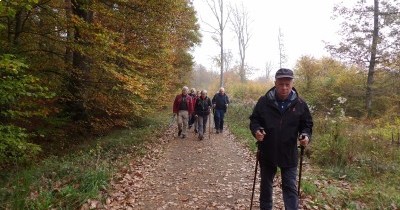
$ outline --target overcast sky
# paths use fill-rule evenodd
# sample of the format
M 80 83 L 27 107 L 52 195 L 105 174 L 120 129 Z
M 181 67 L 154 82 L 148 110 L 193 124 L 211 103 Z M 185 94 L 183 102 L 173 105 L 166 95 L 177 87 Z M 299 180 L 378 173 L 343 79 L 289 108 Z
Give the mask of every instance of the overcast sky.
M 279 66 L 279 52 L 278 35 L 280 27 L 283 36 L 283 41 L 284 47 L 288 60 L 286 67 L 293 68 L 296 62 L 301 56 L 306 55 L 312 56 L 318 58 L 328 54 L 324 49 L 324 45 L 323 41 L 333 42 L 337 42 L 339 26 L 338 21 L 331 20 L 334 4 L 339 0 L 281 0 L 277 1 L 255 0 L 243 0 L 243 3 L 252 21 L 250 28 L 252 36 L 247 51 L 246 63 L 251 66 L 260 70 L 256 75 L 262 75 L 265 71 L 265 67 L 267 62 L 272 64 L 273 73 Z M 196 63 L 200 64 L 217 71 L 218 67 L 214 66 L 211 61 L 211 57 L 219 55 L 219 48 L 215 42 L 211 39 L 211 34 L 206 32 L 212 30 L 204 22 L 217 26 L 216 20 L 205 1 L 206 0 L 193 0 L 194 5 L 197 13 L 203 36 L 201 46 L 195 48 L 193 53 Z M 232 51 L 235 60 L 238 61 L 238 46 L 230 25 L 225 31 L 225 49 Z M 241 5 L 242 0 L 224 0 L 224 5 L 233 4 Z

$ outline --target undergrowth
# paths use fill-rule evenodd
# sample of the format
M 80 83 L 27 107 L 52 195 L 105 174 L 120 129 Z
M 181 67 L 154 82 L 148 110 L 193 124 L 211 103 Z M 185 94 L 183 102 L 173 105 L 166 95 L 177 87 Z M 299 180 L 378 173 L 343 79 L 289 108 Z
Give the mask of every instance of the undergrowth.
M 306 194 L 312 196 L 314 204 L 321 207 L 327 205 L 341 209 L 396 209 L 400 208 L 400 154 L 400 146 L 392 143 L 390 131 L 400 127 L 400 120 L 396 120 L 392 123 L 375 123 L 370 121 L 366 122 L 330 113 L 332 115 L 326 116 L 314 114 L 314 125 L 313 140 L 308 149 L 309 158 L 307 162 L 311 162 L 311 169 L 303 173 L 304 180 L 301 189 Z M 255 141 L 249 130 L 249 119 L 253 106 L 248 104 L 231 104 L 227 117 L 230 130 L 244 143 L 249 146 L 252 151 L 256 151 Z M 348 184 L 351 188 L 347 189 L 342 186 Z
M 126 163 L 130 157 L 140 156 L 146 153 L 144 144 L 162 135 L 163 128 L 168 122 L 168 118 L 167 113 L 158 114 L 147 118 L 135 123 L 141 125 L 140 127 L 118 130 L 106 136 L 87 141 L 77 149 L 77 146 L 67 153 L 60 156 L 51 156 L 28 168 L 20 168 L 12 170 L 0 172 L 0 209 L 77 209 L 85 202 L 89 199 L 102 199 L 102 193 L 107 187 L 113 172 Z

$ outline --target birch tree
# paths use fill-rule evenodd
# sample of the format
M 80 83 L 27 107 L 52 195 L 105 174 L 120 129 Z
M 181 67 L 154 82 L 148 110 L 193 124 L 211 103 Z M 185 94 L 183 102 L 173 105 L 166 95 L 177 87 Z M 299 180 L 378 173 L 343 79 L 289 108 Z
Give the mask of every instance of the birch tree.
M 236 35 L 239 52 L 239 73 L 240 79 L 242 83 L 246 81 L 246 71 L 245 67 L 246 51 L 249 45 L 249 42 L 251 38 L 251 33 L 249 29 L 250 21 L 251 21 L 249 15 L 248 11 L 246 9 L 242 3 L 240 9 L 236 6 L 231 8 L 232 14 L 232 16 L 230 16 L 230 20 L 232 24 L 234 33 Z
M 220 59 L 219 63 L 220 67 L 220 87 L 223 87 L 224 83 L 224 32 L 227 25 L 227 23 L 229 19 L 230 13 L 224 6 L 224 0 L 206 0 L 206 2 L 216 20 L 217 20 L 217 26 L 215 26 L 211 24 L 206 22 L 207 25 L 212 29 L 211 33 L 213 34 L 212 39 L 217 43 L 220 48 Z

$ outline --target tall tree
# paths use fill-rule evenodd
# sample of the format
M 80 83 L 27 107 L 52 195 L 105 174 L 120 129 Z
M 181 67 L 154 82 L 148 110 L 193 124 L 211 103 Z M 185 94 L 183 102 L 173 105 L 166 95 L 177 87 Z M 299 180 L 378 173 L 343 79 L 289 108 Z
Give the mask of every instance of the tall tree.
M 73 132 L 84 123 L 91 131 L 105 131 L 115 126 L 126 126 L 130 120 L 139 118 L 167 103 L 166 98 L 183 82 L 182 78 L 188 78 L 193 64 L 193 58 L 190 53 L 191 48 L 200 41 L 199 29 L 193 5 L 186 0 L 145 1 L 129 0 L 125 1 L 117 0 L 102 1 L 84 0 L 57 0 L 51 1 L 25 0 L 23 1 L 0 1 L 0 54 L 15 54 L 17 58 L 24 58 L 29 67 L 25 70 L 37 78 L 39 84 L 56 93 L 56 98 L 48 101 L 43 100 L 31 101 L 47 108 L 47 112 L 53 115 L 47 119 L 63 118 L 63 122 L 71 123 Z
M 250 21 L 249 13 L 248 12 L 242 3 L 240 8 L 239 9 L 236 5 L 230 9 L 232 11 L 232 15 L 230 18 L 230 20 L 233 26 L 233 30 L 236 35 L 238 45 L 240 61 L 239 75 L 242 83 L 246 81 L 246 72 L 245 65 L 246 51 L 249 45 L 249 41 L 251 37 L 251 34 L 249 29 Z
M 228 9 L 226 16 L 224 16 L 227 9 L 224 5 L 224 0 L 205 0 L 208 5 L 217 21 L 218 26 L 215 26 L 209 23 L 205 23 L 210 27 L 211 27 L 213 31 L 211 31 L 213 40 L 217 43 L 220 48 L 220 62 L 219 60 L 220 68 L 220 87 L 223 87 L 224 83 L 224 34 L 225 28 L 229 19 L 230 13 Z
M 90 99 L 86 96 L 85 85 L 82 83 L 90 81 L 91 73 L 91 60 L 89 55 L 84 53 L 81 47 L 72 51 L 72 70 L 69 82 L 69 89 L 70 93 L 74 96 L 68 105 L 70 106 L 71 113 L 74 120 L 88 120 L 88 114 L 85 106 L 86 100 Z M 73 37 L 75 43 L 79 44 L 85 49 L 90 48 L 90 36 L 85 35 L 91 32 L 84 30 L 93 23 L 93 12 L 91 8 L 93 4 L 91 0 L 71 0 L 70 6 L 71 6 L 72 13 L 77 20 L 77 22 L 74 26 L 74 33 Z M 69 11 L 68 10 L 66 13 L 68 19 Z
M 285 52 L 283 37 L 284 38 L 283 32 L 282 34 L 280 27 L 279 29 L 278 39 L 279 49 L 279 58 L 280 58 L 279 60 L 280 68 L 283 68 L 287 61 L 287 56 Z
M 399 16 L 400 2 L 389 0 L 377 0 L 371 1 L 359 0 L 356 4 L 349 8 L 342 4 L 336 5 L 334 9 L 336 17 L 339 17 L 343 19 L 341 35 L 344 36 L 342 40 L 337 46 L 333 45 L 327 45 L 328 50 L 335 56 L 364 67 L 368 71 L 366 84 L 365 101 L 365 106 L 368 118 L 372 115 L 374 92 L 375 72 L 386 68 L 392 57 L 400 52 L 400 47 L 398 43 L 398 29 L 400 25 Z

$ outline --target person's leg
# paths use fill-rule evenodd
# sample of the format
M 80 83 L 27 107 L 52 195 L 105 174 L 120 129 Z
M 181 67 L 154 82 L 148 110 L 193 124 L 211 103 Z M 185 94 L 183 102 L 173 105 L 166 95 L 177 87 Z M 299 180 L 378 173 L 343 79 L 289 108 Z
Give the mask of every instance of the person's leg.
M 298 196 L 296 184 L 297 171 L 297 167 L 291 167 L 289 168 L 281 168 L 282 184 L 282 192 L 284 201 L 285 209 L 288 210 L 297 210 L 298 208 Z
M 181 135 L 182 131 L 182 127 L 183 119 L 181 113 L 181 111 L 179 111 L 177 117 L 178 131 L 178 137 Z
M 195 117 L 194 118 L 194 130 L 196 134 L 198 131 L 198 123 L 199 119 Z
M 264 165 L 260 163 L 260 173 L 261 177 L 260 190 L 260 210 L 271 210 L 273 206 L 273 180 L 275 176 L 277 170 L 277 166 Z
M 214 128 L 217 129 L 217 123 L 218 119 L 217 112 L 215 109 L 214 114 Z
M 223 130 L 224 120 L 225 111 L 223 110 L 221 110 L 220 117 L 220 132 L 222 133 Z
M 205 117 L 201 116 L 198 116 L 197 123 L 198 121 L 198 127 L 199 139 L 202 140 L 204 131 L 203 128 L 203 118 Z
M 203 121 L 202 119 L 203 123 L 203 135 L 206 133 L 207 129 L 208 115 L 204 115 L 206 116 L 203 116 Z
M 189 116 L 188 111 L 184 110 L 182 111 L 180 111 L 180 113 L 182 116 L 183 125 L 182 134 L 182 138 L 186 137 L 187 136 L 187 132 L 188 122 Z
M 214 118 L 215 128 L 217 132 L 218 133 L 219 133 L 220 125 L 220 110 L 215 110 L 215 114 Z

